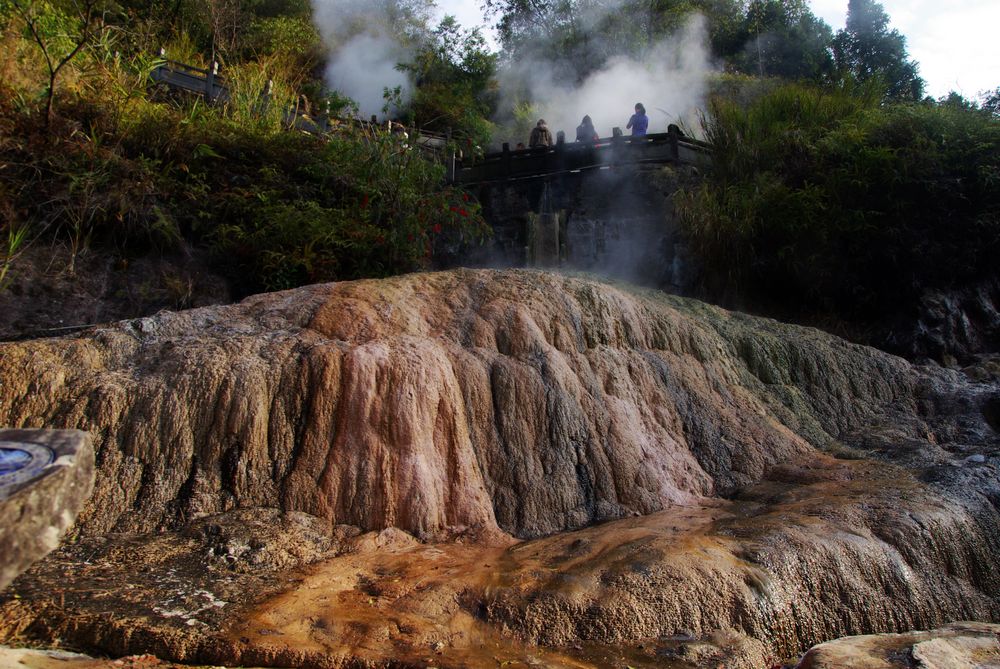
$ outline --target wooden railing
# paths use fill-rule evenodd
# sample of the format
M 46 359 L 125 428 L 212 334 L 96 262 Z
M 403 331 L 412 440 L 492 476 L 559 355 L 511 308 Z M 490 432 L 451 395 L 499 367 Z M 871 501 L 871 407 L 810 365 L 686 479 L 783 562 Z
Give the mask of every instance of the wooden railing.
M 199 68 L 179 62 L 166 59 L 166 52 L 161 48 L 160 55 L 162 63 L 152 71 L 151 76 L 152 80 L 172 88 L 202 95 L 210 103 L 227 101 L 229 97 L 229 91 L 223 80 L 219 76 L 219 64 L 215 62 L 207 69 Z M 269 94 L 271 85 L 265 94 Z
M 455 180 L 460 183 L 471 184 L 518 179 L 529 179 L 629 164 L 655 164 L 672 163 L 702 165 L 712 161 L 710 144 L 675 133 L 663 133 L 636 137 L 615 136 L 588 142 L 557 142 L 555 146 L 513 150 L 505 143 L 501 152 L 488 154 L 479 160 L 467 162 L 457 169 Z
M 447 165 L 447 181 L 470 184 L 517 179 L 535 178 L 627 164 L 662 163 L 703 164 L 711 160 L 709 144 L 674 133 L 653 134 L 638 138 L 621 136 L 620 130 L 615 129 L 615 136 L 590 142 L 564 143 L 561 132 L 555 146 L 512 151 L 506 143 L 502 151 L 458 163 L 450 134 L 441 134 L 413 128 L 405 128 L 411 143 L 420 149 L 432 152 Z M 203 96 L 210 103 L 223 103 L 229 100 L 230 92 L 225 80 L 219 73 L 219 63 L 213 63 L 207 70 L 167 59 L 165 51 L 161 50 L 161 63 L 151 74 L 152 80 L 174 89 Z M 315 134 L 324 134 L 344 125 L 351 125 L 372 128 L 379 125 L 374 115 L 370 120 L 340 118 L 331 115 L 328 104 L 324 113 L 313 117 L 297 107 L 285 108 L 283 118 L 287 127 Z M 269 81 L 261 96 L 261 108 L 265 109 L 271 102 L 272 85 Z

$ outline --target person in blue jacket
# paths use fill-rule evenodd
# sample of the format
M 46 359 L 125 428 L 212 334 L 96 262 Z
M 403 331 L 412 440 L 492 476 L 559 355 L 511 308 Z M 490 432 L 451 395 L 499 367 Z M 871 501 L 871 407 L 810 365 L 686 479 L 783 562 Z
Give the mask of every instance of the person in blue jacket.
M 644 107 L 643 103 L 636 103 L 635 108 L 635 113 L 630 118 L 626 127 L 627 129 L 631 129 L 633 137 L 645 136 L 647 132 L 649 120 Z

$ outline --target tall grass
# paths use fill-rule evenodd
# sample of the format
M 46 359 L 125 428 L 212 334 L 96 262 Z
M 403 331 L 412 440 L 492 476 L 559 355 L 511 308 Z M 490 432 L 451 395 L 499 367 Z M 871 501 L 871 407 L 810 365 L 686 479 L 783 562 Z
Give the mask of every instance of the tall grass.
M 274 68 L 270 68 L 268 61 L 244 63 L 225 69 L 225 80 L 229 93 L 229 97 L 222 106 L 222 112 L 235 122 L 246 128 L 256 131 L 276 131 L 283 130 L 284 116 L 295 96 L 294 91 L 283 79 L 273 79 Z

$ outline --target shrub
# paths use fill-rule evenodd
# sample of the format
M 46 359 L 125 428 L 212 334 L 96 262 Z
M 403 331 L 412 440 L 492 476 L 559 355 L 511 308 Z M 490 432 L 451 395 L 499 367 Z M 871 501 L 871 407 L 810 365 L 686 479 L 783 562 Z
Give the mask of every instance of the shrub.
M 1000 123 L 979 111 L 930 104 L 880 105 L 877 96 L 788 85 L 777 88 L 745 106 L 715 98 L 706 125 L 707 138 L 714 145 L 714 164 L 708 180 L 678 198 L 683 226 L 715 282 L 735 286 L 757 304 L 775 306 L 787 312 L 829 311 L 850 318 L 879 316 L 913 303 L 921 291 L 984 277 L 998 272 L 992 260 L 1000 248 Z

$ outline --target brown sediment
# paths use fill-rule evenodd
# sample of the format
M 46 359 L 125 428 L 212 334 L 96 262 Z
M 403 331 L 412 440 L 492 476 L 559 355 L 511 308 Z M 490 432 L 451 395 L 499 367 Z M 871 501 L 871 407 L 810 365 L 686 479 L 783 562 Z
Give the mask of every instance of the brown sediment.
M 72 338 L 0 346 L 0 422 L 91 429 L 98 447 L 98 488 L 72 543 L 31 571 L 0 606 L 0 639 L 62 640 L 115 653 L 149 652 L 181 661 L 278 666 L 489 666 L 509 661 L 564 666 L 767 666 L 821 641 L 849 634 L 925 628 L 960 619 L 1000 620 L 998 436 L 987 417 L 1000 389 L 945 370 L 926 368 L 811 330 L 728 312 L 696 302 L 545 273 L 459 271 L 308 288 L 249 299 L 240 305 L 159 315 Z

